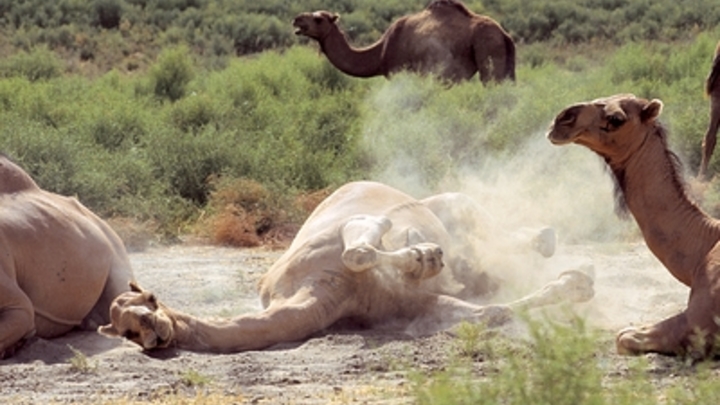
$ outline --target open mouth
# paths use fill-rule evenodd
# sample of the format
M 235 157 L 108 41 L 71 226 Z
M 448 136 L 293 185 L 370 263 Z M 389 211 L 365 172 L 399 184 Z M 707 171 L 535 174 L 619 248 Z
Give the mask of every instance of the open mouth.
M 297 35 L 300 35 L 304 33 L 307 29 L 307 27 L 306 25 L 299 21 L 295 21 L 294 20 L 293 25 L 295 28 L 294 32 L 296 36 Z

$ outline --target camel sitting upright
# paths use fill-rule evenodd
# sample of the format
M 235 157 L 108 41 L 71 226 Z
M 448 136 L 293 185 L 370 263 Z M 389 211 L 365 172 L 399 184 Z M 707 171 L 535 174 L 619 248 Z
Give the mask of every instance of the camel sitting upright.
M 570 106 L 562 111 L 555 119 L 547 135 L 552 144 L 561 145 L 573 143 L 585 146 L 602 157 L 612 173 L 616 184 L 616 194 L 619 209 L 630 211 L 638 224 L 648 247 L 677 280 L 691 288 L 687 309 L 677 315 L 655 324 L 637 328 L 629 327 L 619 332 L 616 342 L 618 352 L 622 354 L 639 354 L 647 352 L 688 355 L 701 357 L 711 355 L 718 341 L 720 304 L 720 222 L 708 216 L 687 195 L 678 157 L 668 147 L 666 131 L 657 120 L 663 105 L 660 100 L 649 100 L 622 94 Z
M 492 293 L 497 284 L 477 271 L 478 259 L 466 245 L 482 235 L 482 228 L 475 234 L 466 232 L 473 226 L 486 223 L 483 214 L 469 197 L 456 193 L 443 194 L 419 201 L 397 190 L 376 182 L 354 182 L 342 186 L 319 205 L 306 221 L 287 250 L 260 280 L 259 289 L 264 310 L 258 313 L 244 314 L 233 319 L 208 321 L 175 311 L 160 303 L 153 294 L 138 287 L 118 297 L 111 308 L 112 323 L 99 329 L 104 335 L 124 337 L 147 349 L 170 347 L 196 351 L 233 352 L 266 348 L 277 343 L 303 340 L 341 320 L 351 320 L 368 327 L 391 322 L 397 326 L 404 324 L 417 334 L 439 330 L 464 320 L 497 324 L 508 320 L 512 311 L 563 302 L 578 302 L 590 299 L 594 294 L 591 277 L 578 270 L 568 271 L 536 293 L 507 305 L 480 306 L 450 295 L 470 292 L 457 288 L 457 280 L 474 276 L 479 282 L 469 285 L 475 294 Z M 545 256 L 552 254 L 555 241 L 554 232 L 541 232 L 522 242 L 533 246 Z M 505 238 L 499 234 L 489 234 L 488 238 Z
M 76 327 L 94 330 L 109 320 L 109 310 L 113 299 L 129 289 L 128 283 L 133 280 L 132 270 L 122 241 L 108 225 L 73 198 L 65 197 L 40 189 L 31 177 L 5 155 L 0 154 L 0 359 L 12 355 L 25 339 L 34 335 L 44 338 L 58 337 Z
M 496 22 L 489 17 L 475 14 L 458 0 L 434 0 L 421 12 L 400 18 L 391 25 L 378 41 L 368 47 L 357 49 L 349 44 L 346 36 L 337 25 L 339 15 L 324 11 L 300 14 L 292 21 L 298 35 L 303 35 L 318 41 L 322 51 L 333 65 L 346 74 L 363 78 L 382 75 L 387 77 L 396 72 L 405 70 L 434 75 L 450 82 L 458 82 L 471 79 L 478 71 L 481 82 L 486 83 L 490 81 L 515 80 L 515 44 L 507 32 Z
M 702 180 L 707 180 L 708 176 L 708 166 L 716 144 L 718 130 L 720 127 L 720 41 L 717 45 L 710 72 L 706 80 L 705 87 L 706 94 L 710 97 L 710 119 L 707 130 L 702 143 L 702 154 L 698 177 Z

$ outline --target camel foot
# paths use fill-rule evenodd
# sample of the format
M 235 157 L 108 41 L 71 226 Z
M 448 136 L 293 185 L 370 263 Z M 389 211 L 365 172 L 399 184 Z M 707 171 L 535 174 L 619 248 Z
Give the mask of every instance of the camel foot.
M 532 248 L 539 253 L 544 257 L 548 258 L 553 256 L 556 250 L 557 238 L 556 234 L 553 228 L 544 228 L 532 239 L 531 244 Z
M 367 270 L 376 265 L 378 260 L 377 257 L 377 250 L 371 246 L 367 245 L 365 246 L 358 246 L 346 249 L 342 254 L 342 261 L 351 271 L 359 272 Z
M 647 334 L 643 332 L 639 329 L 634 327 L 627 327 L 619 332 L 616 337 L 616 352 L 621 355 L 636 356 L 648 351 L 645 348 L 647 344 Z
M 587 265 L 575 270 L 570 270 L 562 272 L 559 277 L 559 281 L 563 287 L 565 297 L 568 301 L 577 303 L 582 302 L 586 302 L 594 297 L 594 267 L 591 265 Z
M 398 266 L 403 273 L 405 278 L 412 281 L 420 280 L 436 276 L 441 271 L 444 266 L 443 259 L 443 252 L 439 245 L 432 243 L 420 243 L 410 247 L 398 250 L 395 254 L 405 258 L 401 260 L 405 263 Z

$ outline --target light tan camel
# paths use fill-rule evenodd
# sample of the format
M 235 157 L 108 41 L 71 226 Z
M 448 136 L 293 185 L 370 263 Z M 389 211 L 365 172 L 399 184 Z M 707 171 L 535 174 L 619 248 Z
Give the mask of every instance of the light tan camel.
M 480 306 L 449 295 L 446 291 L 461 292 L 455 279 L 469 278 L 477 266 L 476 257 L 468 257 L 465 245 L 478 235 L 465 233 L 467 229 L 485 222 L 483 214 L 469 197 L 455 193 L 439 195 L 420 201 L 388 186 L 372 182 L 354 182 L 341 187 L 320 204 L 307 220 L 288 249 L 260 280 L 259 289 L 264 311 L 257 313 L 245 314 L 229 320 L 206 321 L 175 311 L 160 303 L 151 293 L 134 286 L 132 291 L 117 298 L 111 309 L 112 324 L 99 328 L 100 332 L 109 336 L 122 336 L 147 349 L 174 347 L 193 351 L 234 352 L 266 348 L 277 343 L 303 340 L 341 320 L 351 320 L 364 327 L 371 327 L 392 322 L 395 327 L 408 327 L 415 335 L 443 329 L 463 320 L 500 324 L 509 319 L 513 311 L 562 302 L 588 301 L 593 295 L 592 278 L 579 270 L 568 271 L 536 293 L 507 305 Z M 523 240 L 547 256 L 553 253 L 555 240 L 554 233 L 540 232 L 533 238 Z M 475 270 L 474 275 L 481 281 L 470 286 L 475 294 L 490 294 L 495 288 L 493 281 Z M 508 235 L 487 235 L 502 238 Z
M 113 299 L 129 290 L 128 283 L 133 280 L 132 270 L 123 243 L 110 227 L 75 199 L 62 196 L 40 189 L 30 176 L 4 155 L 0 154 L 0 359 L 12 355 L 26 339 L 34 335 L 44 338 L 57 337 L 77 327 L 94 330 L 109 320 L 109 310 Z
M 326 11 L 299 14 L 293 22 L 297 35 L 303 35 L 318 41 L 322 51 L 333 65 L 346 74 L 358 77 L 387 76 L 402 70 L 434 75 L 450 82 L 458 82 L 471 79 L 478 71 L 481 82 L 486 83 L 490 81 L 515 80 L 515 45 L 512 39 L 497 22 L 486 16 L 478 15 L 467 9 L 465 5 L 456 0 L 434 0 L 421 12 L 403 17 L 394 22 L 376 43 L 364 48 L 353 48 L 337 24 L 339 15 Z
M 717 133 L 720 126 L 720 41 L 717 45 L 710 72 L 706 80 L 705 87 L 705 92 L 710 98 L 710 119 L 708 127 L 702 143 L 702 154 L 698 177 L 702 180 L 708 180 L 708 166 L 716 145 Z
M 710 355 L 718 341 L 716 337 L 719 330 L 720 304 L 720 222 L 708 216 L 687 195 L 678 157 L 669 149 L 665 129 L 657 120 L 663 105 L 659 100 L 649 100 L 621 94 L 568 107 L 557 116 L 548 134 L 549 141 L 557 145 L 574 143 L 588 147 L 603 158 L 614 176 L 619 207 L 632 213 L 649 248 L 676 279 L 691 288 L 687 309 L 679 314 L 653 325 L 626 328 L 618 334 L 616 342 L 618 352 L 624 354 L 639 354 L 647 352 L 700 356 Z

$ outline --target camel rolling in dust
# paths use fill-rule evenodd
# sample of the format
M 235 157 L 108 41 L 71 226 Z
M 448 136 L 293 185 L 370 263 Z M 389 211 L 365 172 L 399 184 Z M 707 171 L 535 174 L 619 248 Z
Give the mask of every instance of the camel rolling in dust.
M 705 87 L 706 94 L 710 97 L 710 119 L 708 127 L 702 143 L 702 154 L 698 177 L 707 181 L 708 175 L 707 170 L 712 155 L 716 145 L 717 133 L 720 126 L 720 41 L 716 49 L 710 72 L 706 80 Z
M 686 310 L 658 323 L 637 328 L 629 327 L 619 332 L 616 342 L 618 352 L 624 354 L 637 354 L 653 352 L 701 357 L 712 355 L 718 340 L 720 303 L 720 222 L 704 213 L 687 195 L 678 157 L 669 150 L 666 131 L 657 120 L 663 105 L 660 100 L 648 100 L 622 94 L 570 106 L 556 117 L 547 135 L 552 144 L 561 145 L 573 143 L 586 146 L 604 159 L 614 177 L 619 210 L 630 210 L 638 225 L 648 247 L 677 280 L 690 287 L 691 291 Z
M 128 284 L 133 278 L 131 267 L 122 241 L 107 224 L 73 198 L 65 197 L 40 189 L 30 176 L 4 155 L 0 154 L 0 359 L 12 355 L 22 344 L 25 339 L 34 335 L 44 338 L 57 337 L 77 327 L 93 329 L 109 321 L 109 310 L 113 299 L 129 289 Z
M 392 74 L 404 70 L 433 75 L 450 82 L 458 82 L 471 79 L 478 71 L 481 82 L 486 83 L 492 80 L 499 82 L 506 79 L 515 80 L 515 44 L 507 32 L 491 18 L 473 13 L 457 0 L 434 0 L 421 12 L 400 18 L 391 25 L 377 42 L 364 48 L 353 48 L 337 24 L 339 16 L 327 11 L 320 11 L 299 14 L 293 21 L 296 35 L 304 35 L 319 42 L 322 51 L 333 65 L 346 74 L 363 78 L 382 75 L 388 77 Z
M 594 295 L 592 278 L 581 271 L 568 271 L 536 293 L 507 305 L 480 306 L 450 295 L 448 290 L 457 295 L 489 294 L 497 288 L 491 277 L 476 271 L 477 259 L 467 247 L 474 237 L 483 237 L 481 229 L 475 234 L 466 232 L 484 223 L 485 217 L 475 202 L 465 195 L 456 193 L 442 194 L 419 201 L 393 188 L 375 182 L 353 182 L 340 188 L 321 203 L 306 221 L 287 250 L 259 281 L 259 290 L 264 310 L 258 313 L 245 314 L 232 319 L 206 321 L 171 309 L 159 302 L 153 294 L 137 286 L 116 299 L 111 309 L 112 323 L 98 329 L 104 335 L 124 337 L 147 349 L 170 347 L 196 351 L 229 352 L 262 349 L 281 342 L 299 341 L 342 320 L 354 321 L 358 325 L 369 328 L 391 322 L 395 325 L 411 325 L 418 331 L 431 332 L 445 328 L 464 320 L 495 325 L 508 321 L 514 311 L 563 302 L 578 302 L 588 300 Z M 555 233 L 543 231 L 522 241 L 547 257 L 554 252 Z M 474 277 L 477 282 L 465 284 L 470 291 L 459 287 L 458 281 Z M 500 238 L 504 235 L 485 235 Z

